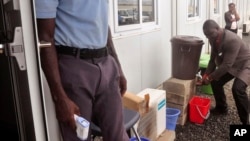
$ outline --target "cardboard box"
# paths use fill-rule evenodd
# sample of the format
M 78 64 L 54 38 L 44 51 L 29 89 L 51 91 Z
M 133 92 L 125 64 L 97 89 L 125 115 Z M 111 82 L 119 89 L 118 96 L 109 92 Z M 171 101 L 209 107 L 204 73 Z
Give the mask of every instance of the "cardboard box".
M 126 92 L 123 97 L 122 99 L 123 103 L 123 106 L 126 108 L 134 110 L 139 112 L 142 117 L 145 113 L 147 113 L 149 108 L 149 104 L 147 103 L 149 103 L 147 98 L 137 96 L 137 95 L 130 92 Z
M 169 92 L 174 93 L 180 95 L 187 95 L 196 93 L 196 79 L 188 80 L 183 80 L 175 78 L 171 78 L 169 79 L 163 83 L 163 89 L 166 90 L 167 94 Z
M 195 79 L 189 80 L 184 80 L 173 78 L 171 78 L 169 79 L 163 83 L 163 88 L 166 92 L 167 102 L 168 103 L 167 107 L 174 108 L 181 110 L 181 113 L 178 119 L 177 124 L 184 125 L 187 120 L 188 106 L 189 101 L 192 96 L 196 93 L 196 81 Z
M 165 130 L 157 139 L 156 141 L 175 141 L 176 136 L 175 131 L 169 130 Z
M 145 114 L 145 115 L 141 117 L 138 125 L 138 129 L 137 130 L 139 135 L 142 136 L 149 138 L 151 141 L 155 141 L 157 138 L 159 136 L 165 131 L 166 127 L 166 94 L 165 90 L 152 89 L 149 88 L 145 89 L 136 95 L 142 98 L 146 95 L 148 94 L 149 96 L 149 112 Z
M 166 95 L 168 104 L 169 103 L 173 103 L 181 105 L 187 105 L 190 99 L 190 95 L 192 94 L 180 95 L 176 93 L 171 92 L 167 92 Z

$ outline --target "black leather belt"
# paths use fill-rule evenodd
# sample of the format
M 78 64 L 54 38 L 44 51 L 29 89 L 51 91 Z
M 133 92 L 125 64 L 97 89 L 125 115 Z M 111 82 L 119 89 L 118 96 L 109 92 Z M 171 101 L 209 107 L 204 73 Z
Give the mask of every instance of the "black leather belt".
M 88 59 L 104 57 L 108 55 L 107 47 L 102 48 L 98 49 L 84 49 L 72 47 L 67 46 L 63 46 L 59 45 L 60 46 L 56 46 L 57 52 L 60 54 L 70 55 L 76 57 L 78 57 L 79 54 L 79 58 L 84 59 Z

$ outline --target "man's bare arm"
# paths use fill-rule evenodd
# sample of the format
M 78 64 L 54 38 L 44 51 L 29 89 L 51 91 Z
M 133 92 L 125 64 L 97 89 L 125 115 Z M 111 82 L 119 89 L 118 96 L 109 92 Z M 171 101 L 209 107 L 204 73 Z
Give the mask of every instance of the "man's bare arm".
M 80 114 L 79 112 L 79 108 L 68 98 L 64 90 L 62 85 L 58 66 L 58 62 L 56 50 L 54 43 L 54 35 L 55 23 L 55 19 L 38 19 L 37 22 L 39 40 L 42 41 L 51 42 L 51 47 L 45 48 L 41 48 L 40 52 L 41 58 L 41 65 L 49 85 L 53 101 L 54 101 L 56 111 L 57 119 L 62 122 L 68 122 L 71 127 L 75 129 L 75 123 L 73 115 L 76 114 Z

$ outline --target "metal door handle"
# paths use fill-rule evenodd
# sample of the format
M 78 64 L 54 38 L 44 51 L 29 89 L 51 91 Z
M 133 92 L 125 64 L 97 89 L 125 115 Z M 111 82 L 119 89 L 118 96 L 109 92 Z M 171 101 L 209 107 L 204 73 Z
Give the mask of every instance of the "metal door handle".
M 51 45 L 51 42 L 44 41 L 40 41 L 38 44 L 38 45 L 40 48 L 51 47 L 52 43 Z
M 3 46 L 4 45 L 0 44 L 0 54 L 4 53 L 3 52 Z

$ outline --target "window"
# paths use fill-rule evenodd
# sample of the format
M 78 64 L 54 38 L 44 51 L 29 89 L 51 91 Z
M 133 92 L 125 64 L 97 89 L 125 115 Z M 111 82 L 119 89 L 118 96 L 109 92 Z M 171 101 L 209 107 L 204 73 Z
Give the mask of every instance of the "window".
M 219 0 L 214 0 L 214 4 L 213 11 L 214 14 L 219 14 L 220 9 L 219 8 Z
M 138 24 L 140 22 L 139 7 L 139 0 L 119 0 L 118 3 L 118 22 L 119 26 L 133 24 Z
M 154 0 L 142 0 L 142 22 L 150 22 L 155 21 L 154 14 L 155 13 L 154 10 Z
M 200 18 L 200 10 L 201 12 L 200 5 L 200 0 L 188 0 L 187 7 L 188 11 L 187 9 L 188 13 L 187 11 L 188 15 L 187 16 L 188 18 L 188 20 L 192 20 L 195 19 Z
M 156 12 L 157 6 L 157 1 L 159 0 L 115 0 L 114 5 L 114 9 L 115 13 L 116 11 L 118 12 L 113 15 L 115 15 L 114 20 L 116 27 L 116 31 L 123 31 L 128 30 L 141 28 L 146 25 L 157 25 L 158 21 L 156 20 L 157 14 L 157 10 Z

